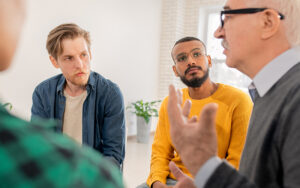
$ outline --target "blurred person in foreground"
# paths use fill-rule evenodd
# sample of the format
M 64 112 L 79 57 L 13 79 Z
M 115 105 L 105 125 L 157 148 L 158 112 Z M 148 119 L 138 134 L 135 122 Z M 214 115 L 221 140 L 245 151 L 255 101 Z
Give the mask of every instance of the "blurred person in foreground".
M 54 133 L 51 129 L 55 124 L 49 121 L 34 121 L 30 123 L 10 114 L 0 104 L 0 177 L 1 187 L 75 187 L 88 187 L 92 188 L 96 187 L 115 188 L 123 187 L 122 180 L 119 170 L 111 163 L 106 160 L 98 153 L 86 147 L 81 148 L 74 142 L 63 135 Z M 22 29 L 25 13 L 25 2 L 22 0 L 0 0 L 0 71 L 6 70 L 10 65 L 12 61 Z

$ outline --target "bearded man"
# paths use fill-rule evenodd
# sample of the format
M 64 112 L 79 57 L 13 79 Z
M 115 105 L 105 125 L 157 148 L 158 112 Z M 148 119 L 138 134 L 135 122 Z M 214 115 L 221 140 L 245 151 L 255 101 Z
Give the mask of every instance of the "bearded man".
M 216 124 L 216 128 L 218 139 L 218 156 L 227 160 L 233 167 L 238 168 L 241 155 L 243 149 L 252 108 L 252 103 L 250 97 L 245 93 L 235 88 L 224 84 L 212 82 L 209 76 L 209 69 L 212 65 L 211 58 L 207 55 L 204 43 L 197 38 L 193 37 L 184 37 L 176 42 L 171 53 L 174 62 L 173 69 L 176 76 L 180 78 L 187 88 L 182 89 L 182 105 L 186 100 L 190 100 L 192 104 L 191 112 L 189 117 L 192 119 L 196 118 L 202 110 L 203 106 L 209 103 L 217 103 L 219 106 Z M 147 185 L 143 184 L 139 187 L 165 187 L 176 184 L 176 178 L 170 171 L 168 162 L 173 161 L 186 175 L 192 176 L 184 165 L 170 138 L 170 126 L 167 109 L 168 97 L 166 97 L 162 103 L 159 114 L 159 118 L 152 148 L 150 174 L 147 181 Z M 190 155 L 193 155 L 192 150 Z

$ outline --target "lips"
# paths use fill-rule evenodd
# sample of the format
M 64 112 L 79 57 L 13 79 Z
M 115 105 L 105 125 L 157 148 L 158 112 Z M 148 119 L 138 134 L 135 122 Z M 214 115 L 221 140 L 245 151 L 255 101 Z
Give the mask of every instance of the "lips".
M 80 73 L 77 73 L 74 75 L 79 76 L 83 76 L 87 73 L 82 72 L 78 72 Z
M 195 72 L 199 70 L 201 70 L 203 69 L 199 66 L 191 66 L 193 67 L 188 67 L 185 72 L 185 75 L 189 73 L 191 73 Z
M 200 69 L 197 68 L 193 68 L 189 70 L 188 73 L 198 71 Z

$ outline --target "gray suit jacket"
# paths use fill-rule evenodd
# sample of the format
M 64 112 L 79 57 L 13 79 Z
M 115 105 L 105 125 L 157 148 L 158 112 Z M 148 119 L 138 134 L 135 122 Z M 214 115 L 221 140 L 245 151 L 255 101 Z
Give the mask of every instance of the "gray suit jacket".
M 225 187 L 236 188 L 251 188 L 249 187 L 272 188 L 284 187 L 293 188 L 300 188 L 300 63 L 298 63 L 283 76 L 262 98 L 259 97 L 255 99 L 253 112 L 251 118 L 245 146 L 240 164 L 240 168 L 239 172 L 234 169 L 224 162 L 219 166 L 208 180 L 205 187 L 210 188 L 221 188 Z

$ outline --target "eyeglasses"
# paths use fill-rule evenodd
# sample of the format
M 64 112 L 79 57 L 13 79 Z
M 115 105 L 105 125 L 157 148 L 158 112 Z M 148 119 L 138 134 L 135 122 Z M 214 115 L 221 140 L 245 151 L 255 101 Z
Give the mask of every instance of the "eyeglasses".
M 265 10 L 269 8 L 245 8 L 243 9 L 237 9 L 225 10 L 221 11 L 220 16 L 221 23 L 221 27 L 222 29 L 224 25 L 224 21 L 225 17 L 224 15 L 229 14 L 252 14 L 264 11 Z M 278 13 L 280 20 L 282 20 L 286 17 L 284 15 L 278 12 Z
M 186 63 L 188 61 L 189 57 L 189 56 L 195 60 L 195 61 L 205 56 L 205 53 L 199 49 L 195 49 L 193 50 L 189 53 L 181 53 L 175 57 L 175 62 L 178 63 Z

